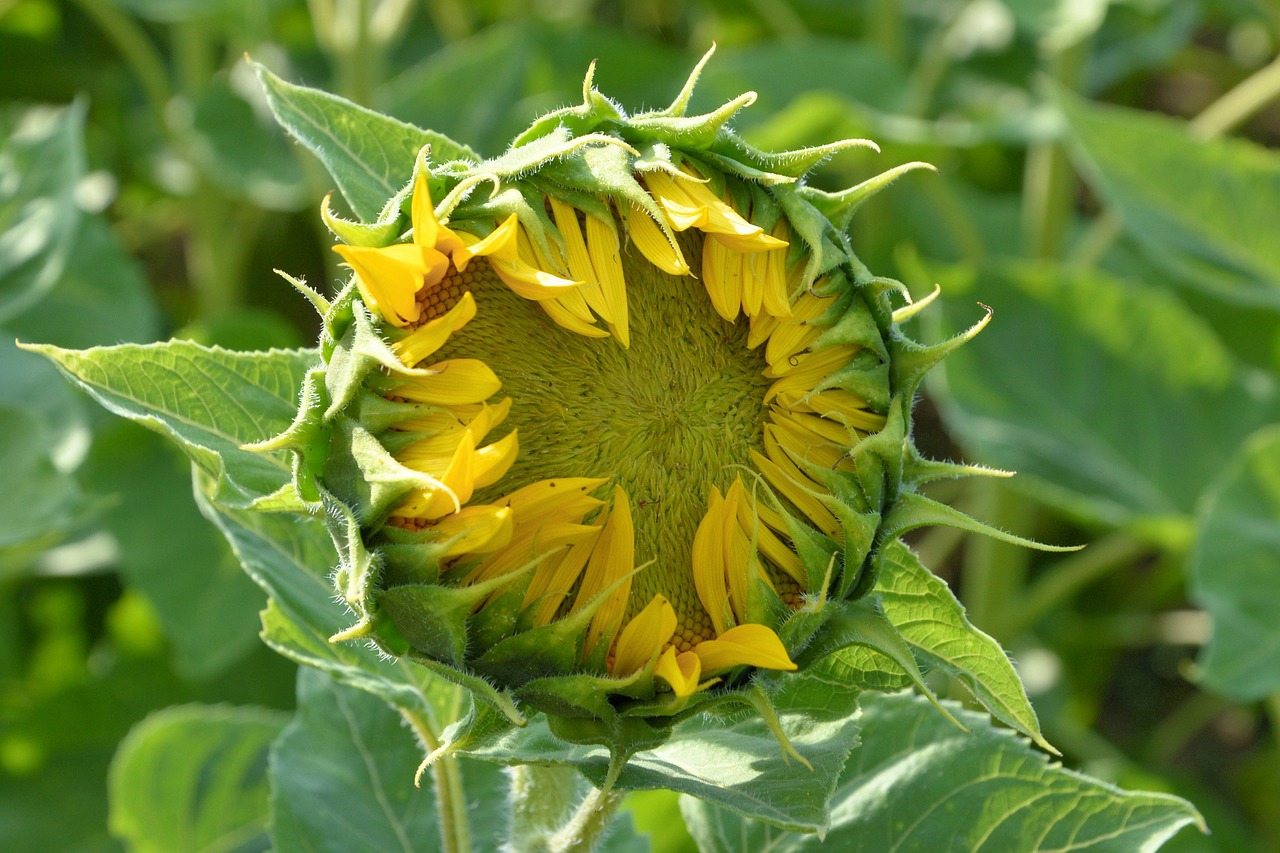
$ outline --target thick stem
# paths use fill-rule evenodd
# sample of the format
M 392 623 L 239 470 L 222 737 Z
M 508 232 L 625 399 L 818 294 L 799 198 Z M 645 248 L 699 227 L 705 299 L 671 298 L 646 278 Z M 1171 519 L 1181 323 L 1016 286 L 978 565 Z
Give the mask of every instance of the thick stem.
M 444 755 L 431 764 L 431 770 L 439 820 L 442 853 L 468 853 L 472 849 L 467 812 L 467 804 L 458 759 L 452 755 Z M 429 753 L 439 749 L 439 740 L 424 717 L 418 712 L 400 708 L 400 713 L 411 727 L 425 750 Z
M 510 836 L 514 847 L 522 839 L 547 835 L 562 823 L 572 808 L 574 796 L 578 788 L 578 774 L 569 766 L 517 765 L 509 770 L 511 809 Z
M 589 853 L 604 839 L 613 820 L 617 807 L 625 796 L 623 792 L 612 790 L 611 784 L 607 782 L 605 789 L 593 789 L 583 799 L 572 819 L 549 839 L 548 850 L 552 853 Z

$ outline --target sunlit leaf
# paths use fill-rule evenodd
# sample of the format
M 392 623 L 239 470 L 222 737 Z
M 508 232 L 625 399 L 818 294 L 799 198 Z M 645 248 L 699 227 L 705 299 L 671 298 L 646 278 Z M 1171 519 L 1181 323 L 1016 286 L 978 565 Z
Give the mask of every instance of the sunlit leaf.
M 76 351 L 46 346 L 29 347 L 49 357 L 74 381 L 112 412 L 138 422 L 173 439 L 196 465 L 216 479 L 219 499 L 240 506 L 280 489 L 290 478 L 288 463 L 281 455 L 261 454 L 241 449 L 241 445 L 263 440 L 283 431 L 292 421 L 303 374 L 310 366 L 315 354 L 305 350 L 279 350 L 260 353 L 235 353 L 181 341 L 147 345 L 125 345 Z
M 994 728 L 986 718 L 949 702 L 950 709 L 971 731 L 957 729 L 920 696 L 863 694 L 863 746 L 855 750 L 843 772 L 832 805 L 832 823 L 821 845 L 815 836 L 798 835 L 758 821 L 750 821 L 692 798 L 682 798 L 682 811 L 702 853 L 735 853 L 742 850 L 768 850 L 780 853 L 818 849 L 871 853 L 892 850 L 901 853 L 1075 851 L 1126 853 L 1155 850 L 1182 827 L 1201 824 L 1199 815 L 1189 803 L 1166 794 L 1125 791 L 1047 762 L 1046 757 L 1008 731 Z
M 420 129 L 366 109 L 332 94 L 287 83 L 260 66 L 259 75 L 267 92 L 268 102 L 281 125 L 317 156 L 326 167 L 356 215 L 364 221 L 374 221 L 388 200 L 409 182 L 419 149 L 430 144 L 434 163 L 462 159 L 479 160 L 474 152 L 440 134 Z
M 777 739 L 758 716 L 744 711 L 731 717 L 704 715 L 679 723 L 667 744 L 637 754 L 624 769 L 617 783 L 621 789 L 641 790 L 664 788 L 695 796 L 740 813 L 802 831 L 815 831 L 828 821 L 827 803 L 837 776 L 857 738 L 857 692 L 820 676 L 782 678 L 773 699 L 783 728 L 796 750 L 813 765 L 813 770 L 783 755 Z M 541 716 L 525 728 L 513 730 L 475 749 L 468 749 L 466 754 L 503 763 L 568 763 L 597 785 L 603 782 L 610 761 L 604 748 L 573 745 L 554 737 Z

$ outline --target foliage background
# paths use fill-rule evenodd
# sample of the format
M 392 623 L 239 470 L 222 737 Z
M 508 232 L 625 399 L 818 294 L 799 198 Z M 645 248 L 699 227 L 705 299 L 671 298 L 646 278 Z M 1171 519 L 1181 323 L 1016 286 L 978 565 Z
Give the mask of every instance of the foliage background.
M 191 499 L 189 467 L 150 433 L 98 411 L 13 338 L 76 347 L 177 337 L 239 349 L 302 345 L 314 337 L 314 317 L 271 269 L 323 282 L 335 269 L 314 205 L 331 186 L 322 169 L 272 127 L 244 53 L 282 74 L 454 137 L 491 156 L 536 115 L 575 99 L 586 64 L 598 58 L 597 86 L 631 109 L 667 103 L 702 50 L 719 44 L 694 108 L 754 89 L 761 97 L 736 126 L 761 147 L 796 147 L 864 134 L 880 142 L 883 154 L 841 154 L 819 178 L 836 189 L 903 161 L 930 160 L 941 174 L 912 173 L 855 219 L 855 244 L 872 270 L 903 279 L 919 297 L 943 283 L 942 307 L 923 314 L 921 335 L 941 337 L 995 307 L 995 324 L 936 375 L 919 407 L 919 444 L 934 454 L 1020 470 L 1018 479 L 941 487 L 937 495 L 998 526 L 1053 542 L 1092 542 L 1079 556 L 1048 556 L 942 531 L 914 540 L 924 562 L 952 582 L 975 623 L 1001 641 L 1017 659 L 1047 734 L 1071 766 L 1127 787 L 1178 792 L 1203 810 L 1213 836 L 1183 831 L 1166 850 L 1280 850 L 1280 619 L 1280 440 L 1275 383 L 1280 367 L 1280 110 L 1270 104 L 1280 87 L 1280 12 L 1265 0 L 932 0 L 572 3 L 439 0 L 0 0 L 0 134 L 9 139 L 0 162 L 0 444 L 9 485 L 0 496 L 0 837 L 6 849 L 98 851 L 140 846 L 117 787 L 108 820 L 108 767 L 131 727 L 163 708 L 169 737 L 216 731 L 220 722 L 177 707 L 195 702 L 250 707 L 265 740 L 291 720 L 296 671 L 256 640 L 263 599 Z M 637 825 L 657 849 L 690 849 L 667 795 L 648 794 L 632 802 Z M 263 768 L 243 767 L 243 850 L 262 832 Z M 22 200 L 49 198 L 32 221 L 20 218 Z M 325 727 L 320 709 L 291 738 Z M 112 774 L 128 766 L 130 737 Z

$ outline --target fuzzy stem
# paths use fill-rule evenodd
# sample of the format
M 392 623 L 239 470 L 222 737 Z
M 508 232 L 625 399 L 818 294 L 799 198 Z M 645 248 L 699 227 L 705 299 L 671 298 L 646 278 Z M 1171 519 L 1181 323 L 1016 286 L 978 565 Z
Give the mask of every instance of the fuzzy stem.
M 603 840 L 613 820 L 617 808 L 625 796 L 623 792 L 612 790 L 612 777 L 602 789 L 592 789 L 583 799 L 572 819 L 549 839 L 549 853 L 589 853 Z M 614 776 L 613 767 L 609 773 Z
M 441 838 L 441 853 L 466 853 L 472 849 L 467 814 L 467 806 L 458 759 L 452 755 L 446 755 L 437 759 L 431 766 L 433 785 L 435 791 Z M 439 741 L 426 720 L 419 712 L 399 708 L 400 713 L 410 726 L 426 751 L 433 752 L 439 748 Z
M 545 836 L 562 823 L 572 806 L 573 797 L 578 787 L 578 775 L 571 767 L 563 766 L 517 765 L 509 770 L 511 809 L 510 835 L 513 847 L 534 836 Z

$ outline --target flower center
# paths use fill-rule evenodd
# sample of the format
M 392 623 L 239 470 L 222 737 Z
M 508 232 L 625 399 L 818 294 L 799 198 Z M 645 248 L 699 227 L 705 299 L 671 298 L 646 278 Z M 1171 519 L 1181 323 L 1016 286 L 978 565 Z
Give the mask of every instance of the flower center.
M 742 465 L 750 465 L 749 450 L 761 450 L 767 407 L 763 397 L 772 380 L 762 375 L 767 365 L 760 351 L 747 350 L 747 318 L 730 325 L 716 314 L 699 280 L 670 276 L 652 266 L 632 248 L 623 252 L 631 333 L 629 350 L 611 338 L 589 339 L 556 326 L 537 305 L 514 294 L 492 274 L 470 277 L 469 285 L 478 305 L 475 319 L 452 338 L 439 357 L 482 358 L 504 382 L 500 395 L 514 399 L 506 425 L 519 429 L 520 454 L 505 478 L 476 500 L 487 500 L 539 480 L 556 477 L 608 477 L 629 494 L 635 528 L 636 566 L 650 564 L 634 577 L 628 618 L 659 593 L 670 599 L 680 623 L 675 642 L 679 647 L 715 636 L 693 584 L 691 546 L 713 485 L 724 490 Z M 692 267 L 698 269 L 698 245 L 683 247 Z

